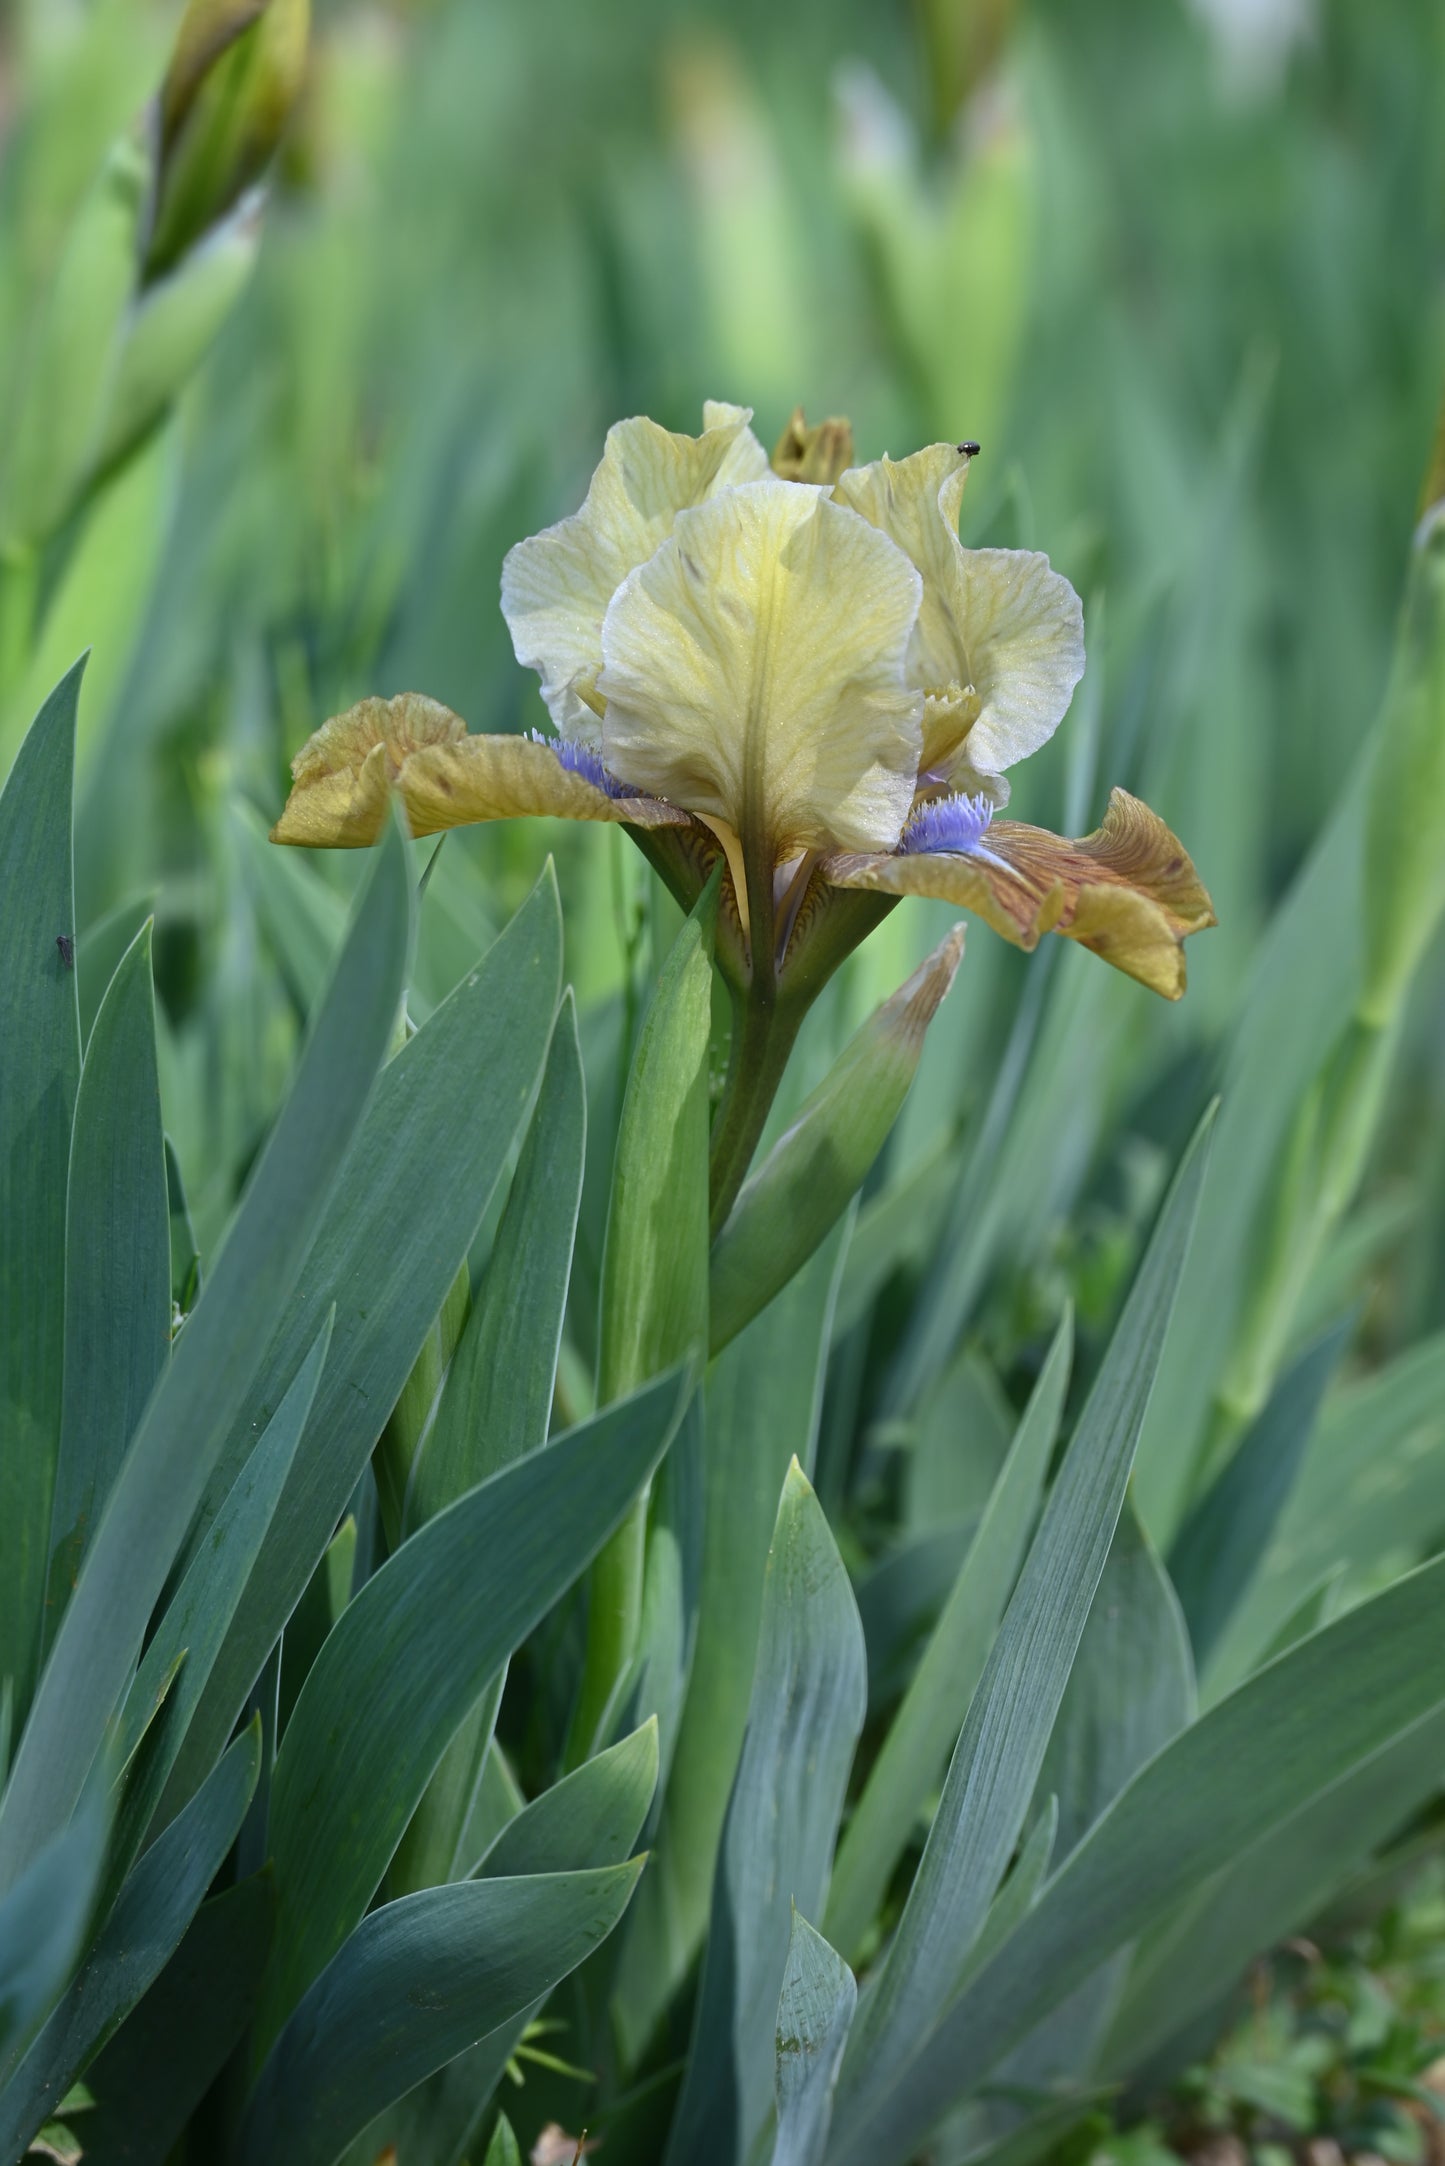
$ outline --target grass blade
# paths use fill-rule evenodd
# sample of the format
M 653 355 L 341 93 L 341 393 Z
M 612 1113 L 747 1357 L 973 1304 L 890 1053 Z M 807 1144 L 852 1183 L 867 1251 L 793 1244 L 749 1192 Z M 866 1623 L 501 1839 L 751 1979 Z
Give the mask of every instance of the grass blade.
M 233 1744 L 188 1808 L 154 1844 L 128 1879 L 114 1908 L 79 1971 L 0 2098 L 0 2155 L 20 2150 L 50 2116 L 91 2057 L 109 2040 L 159 1975 L 190 1924 L 234 1840 L 254 1788 L 260 1761 L 260 1730 L 257 1722 Z
M 773 2114 L 776 2012 L 787 1964 L 793 1906 L 821 1911 L 851 1761 L 864 1716 L 866 1691 L 862 1633 L 851 1589 L 820 1506 L 795 1460 L 785 1481 L 768 1568 L 747 1735 L 733 1790 L 716 1874 L 711 1929 L 704 1958 L 689 2064 L 665 2156 L 679 2166 L 744 2166 Z
M 1352 1317 L 1326 1331 L 1289 1370 L 1215 1482 L 1187 1518 L 1169 1553 L 1170 1573 L 1184 1611 L 1198 1668 L 1204 1670 L 1237 1609 L 1248 1593 L 1271 1542 L 1309 1444 L 1327 1388 L 1354 1325 Z
M 8 1886 L 74 1806 L 140 1647 L 142 1636 L 265 1348 L 284 1313 L 334 1179 L 365 1106 L 396 1016 L 410 942 L 410 888 L 400 832 L 392 827 L 378 858 L 296 1079 L 205 1291 L 179 1340 L 117 1479 L 51 1653 L 0 1812 L 0 1887 Z
M 676 1429 L 687 1388 L 676 1371 L 476 1488 L 421 1529 L 367 1583 L 338 1620 L 303 1687 L 276 1761 L 270 1828 L 280 1901 L 276 1955 L 263 1992 L 258 2050 L 265 2050 L 299 1998 L 363 1916 L 422 1793 L 449 1741 L 493 1673 L 584 1568 L 656 1465 Z
M 331 1335 L 329 1317 L 293 1384 L 244 1468 L 214 1525 L 205 1548 L 186 1573 L 151 1637 L 125 1702 L 119 1725 L 119 1752 L 124 1764 L 135 1753 L 163 1680 L 178 1662 L 178 1671 L 126 1785 L 118 1844 L 129 1829 L 137 1845 L 144 1837 L 278 1503 L 313 1404 Z
M 935 1788 L 967 1712 L 1027 1540 L 1055 1442 L 1067 1385 L 1072 1349 L 1072 1324 L 1064 1319 L 941 1616 L 873 1766 L 841 1844 L 829 1897 L 825 1929 L 839 1947 L 854 1950 L 870 1925 L 920 1810 Z
M 0 1669 L 12 1680 L 13 1719 L 18 1730 L 29 1706 L 41 1641 L 54 1473 L 61 1419 L 66 1192 L 73 1112 L 80 1077 L 80 1043 L 73 945 L 74 919 L 71 819 L 75 723 L 83 659 L 57 685 L 35 718 L 0 798 L 0 1045 L 0 1401 L 5 1425 L 0 1450 Z M 0 1888 L 14 1877 L 0 1872 Z
M 117 967 L 91 1032 L 76 1103 L 69 1172 L 66 1245 L 64 1389 L 52 1513 L 45 1627 L 45 1646 L 51 1644 L 79 1572 L 90 1533 L 170 1351 L 170 1236 L 164 1145 L 156 1059 L 149 923 L 141 928 Z
M 209 1524 L 312 1343 L 320 1318 L 335 1306 L 333 1338 L 309 1431 L 314 1445 L 299 1455 L 177 1767 L 163 1809 L 174 1810 L 202 1779 L 236 1720 L 251 1684 L 324 1553 L 461 1264 L 534 1094 L 553 1028 L 561 965 L 561 928 L 555 881 L 548 871 L 486 956 L 382 1073 L 287 1309 L 254 1379 L 206 1498 L 202 1524 Z
M 1185 1257 L 1208 1151 L 1208 1118 L 1186 1152 L 1048 1503 L 958 1741 L 936 1817 L 889 1956 L 854 2029 L 843 2079 L 850 2144 L 858 2130 L 891 2124 L 892 2108 L 913 2083 L 910 2070 L 968 1956 L 1019 1836 L 1113 1537 Z
M 1115 1949 L 1149 1931 L 1202 1882 L 1445 1708 L 1445 1653 L 1438 1626 L 1445 1593 L 1445 1560 L 1421 1568 L 1285 1654 L 1200 1718 L 1143 1768 L 1052 1879 L 995 1961 L 951 2004 L 892 2093 L 889 2123 L 861 2117 L 850 2123 L 839 2166 L 880 2166 L 910 2158 L 931 2125 Z

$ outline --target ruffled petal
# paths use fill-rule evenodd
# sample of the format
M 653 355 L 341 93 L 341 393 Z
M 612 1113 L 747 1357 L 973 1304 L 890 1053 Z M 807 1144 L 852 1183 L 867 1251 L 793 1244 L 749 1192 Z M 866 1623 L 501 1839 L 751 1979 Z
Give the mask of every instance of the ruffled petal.
M 522 816 L 546 816 L 589 821 L 607 821 L 647 828 L 693 825 L 687 812 L 648 796 L 634 794 L 610 776 L 602 783 L 564 762 L 553 742 L 510 735 L 477 735 L 419 752 L 405 763 L 398 780 L 412 833 L 421 837 L 461 825 Z
M 711 486 L 713 490 L 763 478 L 770 470 L 769 454 L 750 426 L 753 410 L 726 402 L 710 400 L 704 402 L 703 414 L 705 431 L 734 427 L 737 432 Z
M 519 736 L 469 735 L 459 717 L 434 701 L 410 693 L 391 700 L 369 699 L 324 725 L 295 758 L 293 792 L 271 835 L 274 842 L 314 847 L 364 847 L 378 840 L 391 791 L 400 794 L 412 835 L 424 836 L 467 824 L 526 815 L 609 821 L 640 827 L 691 825 L 684 811 L 628 793 L 591 760 L 600 780 L 563 762 L 570 748 Z
M 368 698 L 323 724 L 300 750 L 292 763 L 293 787 L 271 838 L 275 842 L 317 847 L 363 847 L 375 842 L 384 822 L 389 794 L 402 764 L 418 749 L 455 742 L 466 735 L 465 723 L 447 707 L 422 695 L 406 694 L 393 699 Z
M 1015 944 L 1032 950 L 1043 932 L 1054 930 L 1069 936 L 1163 996 L 1176 1000 L 1185 990 L 1184 938 L 1216 922 L 1212 904 L 1186 852 L 1167 826 L 1141 801 L 1116 788 L 1101 828 L 1081 841 L 1069 841 L 1021 822 L 993 821 L 979 847 L 969 854 L 920 850 L 889 855 L 834 855 L 819 870 L 834 885 L 896 895 L 913 894 L 942 899 L 973 911 Z
M 924 578 L 924 596 L 910 662 L 914 680 L 928 693 L 923 768 L 949 780 L 962 758 L 978 774 L 998 773 L 1040 748 L 1058 726 L 1084 668 L 1082 609 L 1073 587 L 1040 555 L 1024 551 L 964 549 L 956 527 L 970 457 L 956 446 L 936 443 L 900 462 L 885 458 L 842 475 L 834 494 L 887 534 L 910 556 Z
M 672 433 L 643 416 L 619 422 L 608 433 L 604 453 L 579 513 L 515 545 L 505 558 L 502 575 L 502 608 L 519 662 L 538 671 L 543 694 L 560 735 L 595 745 L 600 742 L 596 677 L 602 661 L 601 626 L 610 599 L 627 574 L 648 558 L 670 532 L 679 509 L 701 502 L 712 490 L 767 470 L 767 456 L 749 428 L 750 410 L 709 402 L 701 437 Z
M 921 696 L 909 687 L 904 663 L 920 598 L 920 578 L 900 550 L 820 488 L 770 478 L 731 489 L 678 516 L 672 537 L 624 583 L 609 607 L 603 631 L 604 754 L 609 766 L 652 793 L 765 842 L 776 862 L 808 849 L 891 848 L 911 807 L 921 744 Z

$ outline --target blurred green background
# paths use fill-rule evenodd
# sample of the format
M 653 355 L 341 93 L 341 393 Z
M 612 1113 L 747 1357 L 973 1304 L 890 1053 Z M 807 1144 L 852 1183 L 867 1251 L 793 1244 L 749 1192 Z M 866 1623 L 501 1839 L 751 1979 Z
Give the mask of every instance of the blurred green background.
M 861 1411 L 881 1434 L 973 1333 L 998 1377 L 1026 1380 L 1065 1290 L 1091 1328 L 1111 1312 L 1169 1158 L 1243 1042 L 1274 1099 L 1222 1139 L 1235 1216 L 1194 1289 L 1192 1420 L 1230 1349 L 1255 1213 L 1287 1125 L 1356 997 L 1363 747 L 1381 697 L 1445 360 L 1445 14 L 1428 0 L 919 1 L 906 5 L 437 0 L 319 0 L 305 86 L 274 175 L 256 274 L 172 415 L 35 560 L 0 562 L 0 736 L 6 763 L 40 693 L 87 642 L 78 862 L 82 971 L 155 906 L 166 1107 L 205 1251 L 212 1245 L 276 1103 L 358 865 L 267 849 L 291 754 L 323 717 L 365 692 L 429 691 L 485 731 L 540 723 L 540 699 L 512 658 L 496 600 L 506 547 L 577 504 L 610 421 L 632 411 L 695 429 L 705 395 L 751 403 L 770 442 L 794 405 L 851 415 L 862 458 L 967 434 L 983 441 L 964 512 L 964 540 L 1044 548 L 1085 596 L 1090 668 L 1065 727 L 1016 780 L 1021 815 L 1082 833 L 1116 782 L 1140 791 L 1183 836 L 1216 899 L 1220 927 L 1191 946 L 1189 996 L 1169 1010 L 1077 953 L 1019 958 L 978 927 L 877 1188 L 895 1202 L 855 1253 L 846 1320 L 887 1288 Z M 127 0 L 32 0 L 4 12 L 0 310 L 12 416 L 35 313 L 86 185 L 162 73 L 178 10 Z M 667 909 L 619 834 L 530 824 L 451 837 L 428 890 L 413 1010 L 423 1016 L 556 851 L 600 1137 Z M 1445 1048 L 1438 941 L 1416 982 L 1362 1201 L 1326 1256 L 1299 1329 L 1353 1294 L 1367 1309 L 1355 1356 L 1373 1364 L 1445 1323 Z M 890 919 L 817 1012 L 803 1075 L 937 937 L 949 913 L 921 906 Z M 579 1296 L 572 1333 L 583 1374 L 592 1322 Z

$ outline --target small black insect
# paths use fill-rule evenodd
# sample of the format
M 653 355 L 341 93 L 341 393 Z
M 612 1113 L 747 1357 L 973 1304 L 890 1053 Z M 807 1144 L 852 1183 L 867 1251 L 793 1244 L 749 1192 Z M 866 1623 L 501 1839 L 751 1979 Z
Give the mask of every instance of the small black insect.
M 67 970 L 74 969 L 75 945 L 72 935 L 60 932 L 56 937 L 56 944 L 63 967 Z
M 972 458 L 980 454 L 981 446 L 977 441 L 967 440 L 958 444 L 956 448 L 960 455 Z

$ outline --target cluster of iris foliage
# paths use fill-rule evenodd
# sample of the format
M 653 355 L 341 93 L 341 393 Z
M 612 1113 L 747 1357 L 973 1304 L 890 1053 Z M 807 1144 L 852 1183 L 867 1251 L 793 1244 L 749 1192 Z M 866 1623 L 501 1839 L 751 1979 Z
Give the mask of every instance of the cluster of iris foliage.
M 1310 2128 L 1406 2157 L 1415 2035 L 1355 1985 L 1314 1982 L 1268 2053 L 1240 1995 L 1265 1952 L 1335 1916 L 1393 1960 L 1383 1913 L 1438 1841 L 1445 1744 L 1445 1062 L 1438 1026 L 1445 885 L 1445 439 L 1435 438 L 1445 39 L 1412 5 L 1324 6 L 1301 41 L 1217 42 L 1210 9 L 921 4 L 910 28 L 867 9 L 419 5 L 32 3 L 10 24 L 0 283 L 6 437 L 0 519 L 0 2156 L 180 2166 L 568 2166 L 582 2143 L 641 2166 L 957 2166 L 1087 2156 L 1108 2113 L 1140 2154 L 1215 2131 L 1278 2147 Z

